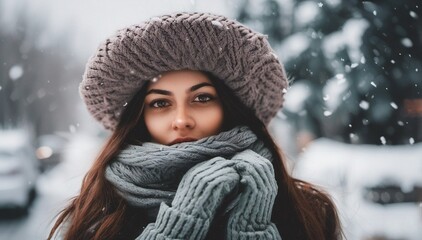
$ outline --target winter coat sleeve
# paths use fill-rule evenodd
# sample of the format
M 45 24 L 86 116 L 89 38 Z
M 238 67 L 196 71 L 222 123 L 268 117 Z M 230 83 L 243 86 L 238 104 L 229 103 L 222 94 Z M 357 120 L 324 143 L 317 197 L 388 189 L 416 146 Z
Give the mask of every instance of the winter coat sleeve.
M 233 166 L 234 162 L 218 157 L 197 165 L 188 171 L 183 178 L 180 183 L 171 206 L 162 203 L 155 223 L 150 223 L 136 240 L 169 239 L 186 239 L 195 240 L 204 239 L 216 212 L 221 203 L 224 199 L 239 183 L 239 175 Z

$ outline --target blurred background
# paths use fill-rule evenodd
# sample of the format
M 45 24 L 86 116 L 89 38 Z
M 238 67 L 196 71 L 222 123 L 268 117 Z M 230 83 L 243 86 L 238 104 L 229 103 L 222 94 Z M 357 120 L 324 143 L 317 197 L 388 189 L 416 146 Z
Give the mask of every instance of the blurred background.
M 355 0 L 217 0 L 211 1 L 189 0 L 160 0 L 156 1 L 126 0 L 84 0 L 64 1 L 42 0 L 0 0 L 0 239 L 45 239 L 56 215 L 78 191 L 83 177 L 108 135 L 88 114 L 78 94 L 78 86 L 87 61 L 99 43 L 118 29 L 158 15 L 181 11 L 204 11 L 222 14 L 235 19 L 267 35 L 272 46 L 285 66 L 291 80 L 284 105 L 270 125 L 270 130 L 283 151 L 293 175 L 316 184 L 330 192 L 338 206 L 347 238 L 351 240 L 410 240 L 422 239 L 422 19 L 422 4 L 416 0 L 359 1 Z

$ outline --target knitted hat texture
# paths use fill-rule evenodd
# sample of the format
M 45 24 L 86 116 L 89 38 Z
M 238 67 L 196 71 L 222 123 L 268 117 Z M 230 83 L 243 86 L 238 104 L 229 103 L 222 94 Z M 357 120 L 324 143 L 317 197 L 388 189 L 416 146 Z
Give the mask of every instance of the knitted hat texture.
M 153 18 L 143 23 L 119 30 L 115 35 L 105 40 L 90 59 L 87 64 L 80 87 L 80 94 L 88 109 L 95 119 L 101 122 L 106 129 L 114 130 L 118 123 L 122 112 L 128 103 L 146 82 L 167 71 L 188 69 L 206 71 L 213 73 L 225 83 L 247 107 L 251 108 L 259 119 L 267 125 L 281 107 L 283 103 L 284 90 L 288 84 L 286 74 L 282 65 L 268 43 L 266 36 L 254 31 L 238 22 L 219 15 L 204 13 L 178 13 Z

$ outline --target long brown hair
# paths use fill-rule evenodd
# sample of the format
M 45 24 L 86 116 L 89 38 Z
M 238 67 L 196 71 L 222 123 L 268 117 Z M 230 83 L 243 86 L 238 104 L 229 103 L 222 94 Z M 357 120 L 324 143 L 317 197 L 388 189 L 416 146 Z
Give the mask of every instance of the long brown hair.
M 52 239 L 62 224 L 69 227 L 63 227 L 64 231 L 63 235 L 65 240 L 108 239 L 134 239 L 143 231 L 139 227 L 147 225 L 145 213 L 140 209 L 135 209 L 129 206 L 124 199 L 117 194 L 114 188 L 105 178 L 104 174 L 106 166 L 119 152 L 127 143 L 138 143 L 149 141 L 150 137 L 142 118 L 142 108 L 147 87 L 147 83 L 135 96 L 127 106 L 116 129 L 109 138 L 89 171 L 84 178 L 80 194 L 71 201 L 69 206 L 61 212 L 49 235 L 48 239 Z M 239 125 L 246 125 L 261 139 L 274 156 L 273 165 L 278 186 L 278 192 L 273 209 L 272 220 L 276 225 L 283 239 L 307 239 L 311 240 L 332 239 L 340 239 L 342 235 L 340 225 L 335 206 L 327 194 L 308 183 L 292 178 L 287 171 L 281 152 L 268 132 L 265 126 L 255 115 L 252 110 L 244 106 L 234 94 L 223 82 L 210 73 L 204 72 L 215 86 L 224 110 L 224 122 L 223 131 Z

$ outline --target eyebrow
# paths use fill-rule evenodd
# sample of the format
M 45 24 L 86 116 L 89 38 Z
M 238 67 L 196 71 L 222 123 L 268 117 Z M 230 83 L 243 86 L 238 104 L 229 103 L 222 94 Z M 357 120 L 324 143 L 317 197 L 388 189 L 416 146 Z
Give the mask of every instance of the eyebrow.
M 209 83 L 204 82 L 193 86 L 188 90 L 191 92 L 192 92 L 200 88 L 205 86 L 209 86 L 214 87 L 213 85 Z
M 160 89 L 150 89 L 146 94 L 146 95 L 154 93 L 159 94 L 166 95 L 170 96 L 174 94 L 173 93 L 169 91 Z M 203 87 L 208 86 L 214 87 L 213 85 L 209 83 L 204 82 L 193 86 L 188 89 L 187 92 L 192 92 L 197 90 Z

